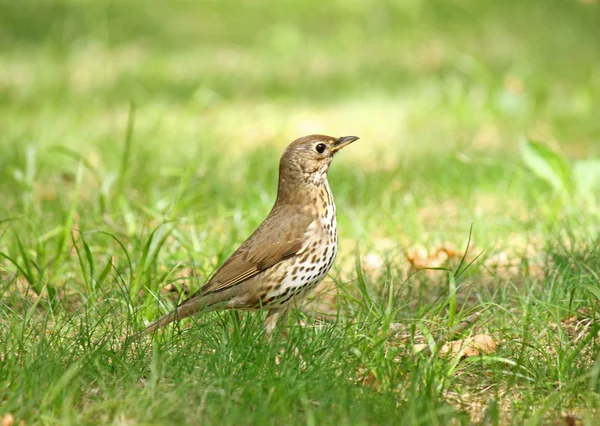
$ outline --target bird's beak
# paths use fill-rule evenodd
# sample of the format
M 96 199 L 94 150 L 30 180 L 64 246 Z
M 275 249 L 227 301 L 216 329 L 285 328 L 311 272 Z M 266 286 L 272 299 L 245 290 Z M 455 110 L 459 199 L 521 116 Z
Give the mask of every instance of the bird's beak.
M 334 153 L 338 151 L 344 147 L 359 139 L 359 137 L 353 136 L 345 136 L 337 139 L 332 149 L 331 148 L 331 153 Z

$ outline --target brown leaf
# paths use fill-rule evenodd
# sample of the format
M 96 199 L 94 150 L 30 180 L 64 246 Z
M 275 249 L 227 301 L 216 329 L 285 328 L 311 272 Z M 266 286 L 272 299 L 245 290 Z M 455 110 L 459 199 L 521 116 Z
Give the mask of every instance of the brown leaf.
M 454 357 L 462 352 L 462 357 L 467 357 L 478 356 L 482 354 L 490 354 L 496 352 L 497 345 L 492 336 L 488 334 L 478 334 L 468 338 L 452 341 L 444 344 L 440 350 L 440 355 L 443 356 L 449 355 Z M 420 352 L 429 346 L 426 344 L 415 344 L 412 350 L 416 353 Z
M 13 426 L 14 424 L 14 419 L 13 415 L 9 413 L 3 416 L 1 426 Z
M 478 334 L 466 339 L 458 340 L 450 342 L 443 346 L 440 352 L 441 355 L 449 354 L 452 356 L 457 355 L 463 350 L 463 357 L 478 356 L 482 354 L 489 354 L 495 352 L 496 348 L 496 343 L 490 334 Z
M 380 389 L 380 384 L 378 380 L 372 370 L 364 368 L 360 368 L 359 371 L 358 378 L 359 382 L 366 386 L 373 387 L 376 389 Z
M 463 258 L 463 253 L 455 249 L 451 243 L 444 243 L 428 251 L 424 246 L 415 246 L 407 249 L 405 255 L 412 267 L 416 269 L 433 268 L 437 268 L 442 266 L 450 260 L 459 259 Z
M 413 351 L 416 353 L 423 351 L 424 349 L 428 347 L 428 345 L 426 344 L 415 344 L 413 347 Z
M 424 246 L 417 246 L 408 249 L 406 252 L 406 258 L 414 269 L 434 268 L 441 267 L 449 257 L 445 251 L 437 251 L 430 253 Z
M 568 426 L 576 426 L 581 425 L 584 423 L 580 419 L 572 415 L 568 415 L 564 417 L 564 424 Z

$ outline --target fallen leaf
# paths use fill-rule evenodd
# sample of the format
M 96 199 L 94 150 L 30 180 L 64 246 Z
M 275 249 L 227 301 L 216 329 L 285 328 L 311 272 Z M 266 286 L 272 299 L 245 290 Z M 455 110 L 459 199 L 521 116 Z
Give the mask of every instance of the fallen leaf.
M 493 338 L 493 337 L 488 334 L 479 334 L 470 338 L 449 342 L 450 347 L 446 348 L 442 347 L 441 354 L 449 353 L 452 355 L 457 355 L 462 349 L 464 357 L 478 356 L 482 354 L 490 354 L 496 352 L 496 343 Z
M 497 345 L 492 336 L 488 334 L 478 334 L 468 338 L 448 342 L 441 347 L 439 355 L 444 356 L 448 355 L 455 356 L 462 353 L 462 357 L 467 357 L 478 356 L 482 354 L 490 354 L 496 352 Z M 420 352 L 429 346 L 426 344 L 415 344 L 412 350 L 416 353 Z
M 14 419 L 13 415 L 9 413 L 9 414 L 4 415 L 4 416 L 2 419 L 2 426 L 13 426 L 14 424 Z
M 365 368 L 360 368 L 359 371 L 358 377 L 360 384 L 361 382 L 364 386 L 375 387 L 373 388 L 378 389 L 380 388 L 380 384 L 372 370 L 368 370 Z
M 583 424 L 583 422 L 579 419 L 576 417 L 571 415 L 567 415 L 564 419 L 564 424 L 568 426 L 575 426 Z
M 406 258 L 413 268 L 417 269 L 434 268 L 441 267 L 448 258 L 446 252 L 437 252 L 434 254 L 430 254 L 426 248 L 422 246 L 418 246 L 410 248 L 406 252 Z
M 444 243 L 433 249 L 428 250 L 423 246 L 415 246 L 407 249 L 405 255 L 412 267 L 416 269 L 433 268 L 437 268 L 442 266 L 451 259 L 460 259 L 463 257 L 463 253 L 457 250 L 449 243 Z
M 415 344 L 413 347 L 413 351 L 416 353 L 418 353 L 422 351 L 429 346 L 426 344 Z

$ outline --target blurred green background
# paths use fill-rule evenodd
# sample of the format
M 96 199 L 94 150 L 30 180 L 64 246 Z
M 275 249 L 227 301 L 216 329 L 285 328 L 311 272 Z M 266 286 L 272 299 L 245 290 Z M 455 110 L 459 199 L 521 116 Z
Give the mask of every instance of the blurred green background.
M 469 218 L 473 206 L 489 204 L 492 214 L 505 209 L 484 196 L 518 199 L 519 186 L 535 184 L 531 181 L 520 182 L 518 143 L 526 136 L 543 141 L 575 158 L 600 156 L 600 8 L 596 1 L 410 1 L 200 1 L 157 2 L 73 0 L 1 2 L 0 12 L 0 189 L 9 212 L 29 184 L 34 199 L 61 199 L 67 191 L 60 188 L 74 178 L 75 163 L 51 151 L 58 146 L 72 149 L 96 169 L 102 183 L 85 186 L 84 193 L 113 192 L 122 156 L 130 101 L 136 105 L 132 156 L 128 164 L 129 196 L 147 205 L 168 197 L 186 169 L 193 169 L 195 193 L 185 192 L 199 211 L 217 194 L 232 205 L 252 187 L 266 206 L 271 203 L 279 153 L 293 138 L 312 133 L 361 136 L 361 143 L 348 151 L 332 172 L 332 179 L 353 179 L 353 187 L 337 186 L 353 205 L 368 205 L 375 191 L 393 202 L 435 204 L 459 194 Z M 34 176 L 28 184 L 14 175 L 27 176 L 27 161 Z M 214 178 L 210 189 L 202 186 L 208 176 Z M 415 227 L 414 237 L 430 229 Z M 247 179 L 257 167 L 264 172 Z M 349 169 L 353 178 L 335 169 Z
M 596 1 L 531 0 L 527 1 L 355 1 L 182 1 L 160 2 L 73 0 L 1 2 L 0 12 L 0 100 L 3 146 L 27 143 L 102 147 L 108 140 L 117 137 L 129 100 L 138 105 L 137 130 L 140 140 L 165 147 L 167 160 L 178 162 L 187 150 L 215 140 L 224 145 L 240 147 L 273 141 L 283 147 L 291 138 L 312 132 L 359 134 L 365 140 L 363 150 L 394 149 L 394 157 L 425 143 L 436 148 L 463 145 L 501 151 L 523 133 L 537 132 L 566 146 L 575 155 L 598 154 L 600 122 L 598 103 L 600 86 L 600 11 Z

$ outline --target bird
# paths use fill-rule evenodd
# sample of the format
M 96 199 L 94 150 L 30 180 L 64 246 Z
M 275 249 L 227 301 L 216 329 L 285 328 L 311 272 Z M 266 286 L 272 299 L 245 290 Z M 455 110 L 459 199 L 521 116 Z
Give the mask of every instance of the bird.
M 279 176 L 276 200 L 269 214 L 258 227 L 216 271 L 201 288 L 177 306 L 169 313 L 147 326 L 140 334 L 146 335 L 170 323 L 196 314 L 220 309 L 245 311 L 268 310 L 264 324 L 265 334 L 270 335 L 278 323 L 285 321 L 290 307 L 320 283 L 332 267 L 337 254 L 338 234 L 336 215 L 336 207 L 328 181 L 327 176 L 333 157 L 343 148 L 359 139 L 355 136 L 334 137 L 316 134 L 295 139 L 284 151 L 279 164 Z

